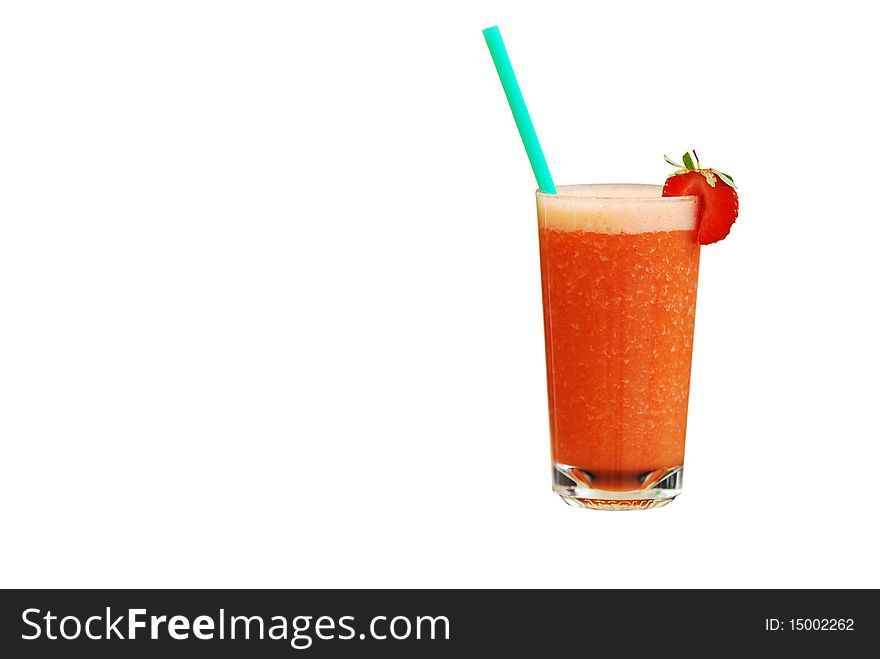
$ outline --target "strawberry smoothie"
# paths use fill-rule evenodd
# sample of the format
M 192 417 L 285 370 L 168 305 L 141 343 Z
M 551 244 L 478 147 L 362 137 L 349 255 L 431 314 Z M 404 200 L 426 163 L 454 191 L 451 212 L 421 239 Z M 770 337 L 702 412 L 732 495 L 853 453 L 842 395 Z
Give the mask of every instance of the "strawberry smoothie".
M 556 195 L 537 193 L 554 488 L 570 504 L 596 508 L 648 508 L 663 505 L 679 494 L 683 464 L 700 247 L 697 238 L 699 200 L 693 196 L 661 197 L 661 186 L 641 185 L 560 186 Z
M 622 510 L 661 507 L 681 493 L 700 247 L 726 239 L 739 214 L 739 196 L 732 176 L 717 168 L 703 167 L 695 148 L 683 154 L 680 163 L 663 156 L 676 170 L 660 185 L 555 185 L 497 25 L 482 31 L 539 188 L 537 195 L 554 491 L 571 505 L 601 509 Z

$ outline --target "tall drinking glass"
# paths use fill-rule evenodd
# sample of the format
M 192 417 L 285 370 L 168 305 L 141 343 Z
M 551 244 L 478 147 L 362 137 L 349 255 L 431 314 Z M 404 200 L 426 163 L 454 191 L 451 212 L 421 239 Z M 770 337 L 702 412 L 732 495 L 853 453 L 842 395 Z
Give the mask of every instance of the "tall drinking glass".
M 660 185 L 579 185 L 558 187 L 558 195 L 537 193 L 554 491 L 570 504 L 593 509 L 647 509 L 665 505 L 681 492 L 700 248 L 696 238 L 698 199 L 694 197 L 662 197 Z

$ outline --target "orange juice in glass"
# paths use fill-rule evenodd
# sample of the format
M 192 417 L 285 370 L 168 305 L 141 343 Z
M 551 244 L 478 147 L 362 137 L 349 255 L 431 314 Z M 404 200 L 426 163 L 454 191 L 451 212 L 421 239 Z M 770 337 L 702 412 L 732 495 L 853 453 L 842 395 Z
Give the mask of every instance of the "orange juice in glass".
M 598 509 L 645 509 L 665 505 L 681 492 L 700 248 L 696 238 L 699 199 L 691 196 L 663 197 L 661 185 L 561 185 L 555 194 L 537 193 L 554 492 L 572 505 Z

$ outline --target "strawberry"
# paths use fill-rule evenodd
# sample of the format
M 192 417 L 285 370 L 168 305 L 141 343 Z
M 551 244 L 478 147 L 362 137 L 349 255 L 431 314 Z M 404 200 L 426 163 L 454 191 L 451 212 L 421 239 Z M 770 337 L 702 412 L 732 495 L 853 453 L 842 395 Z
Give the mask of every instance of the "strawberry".
M 666 180 L 662 193 L 662 197 L 677 196 L 696 196 L 700 198 L 699 211 L 698 242 L 705 245 L 719 241 L 727 236 L 738 215 L 738 197 L 732 177 L 715 169 L 702 169 L 697 155 L 695 151 L 683 154 L 684 165 L 679 165 L 665 156 L 666 161 L 677 168 L 676 172 Z

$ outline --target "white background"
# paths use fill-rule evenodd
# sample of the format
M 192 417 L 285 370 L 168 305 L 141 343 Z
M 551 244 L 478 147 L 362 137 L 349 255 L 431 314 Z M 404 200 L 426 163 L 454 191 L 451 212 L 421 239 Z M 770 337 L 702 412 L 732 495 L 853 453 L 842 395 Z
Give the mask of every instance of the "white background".
M 8 2 L 0 13 L 0 583 L 4 586 L 501 587 L 880 587 L 877 553 L 880 432 L 877 417 L 878 255 L 876 27 L 860 3 L 545 2 L 524 3 L 256 2 Z M 664 510 L 625 514 L 568 509 L 550 490 L 548 430 L 534 195 L 535 185 L 480 31 L 500 24 L 557 183 L 663 180 L 670 170 L 661 158 L 696 147 L 704 163 L 733 173 L 740 187 L 741 215 L 728 240 L 703 250 L 684 494 Z

